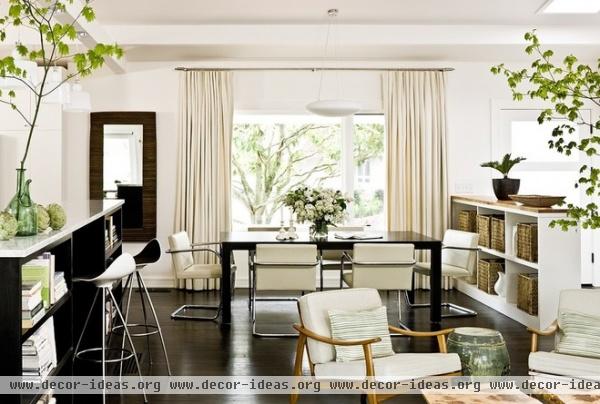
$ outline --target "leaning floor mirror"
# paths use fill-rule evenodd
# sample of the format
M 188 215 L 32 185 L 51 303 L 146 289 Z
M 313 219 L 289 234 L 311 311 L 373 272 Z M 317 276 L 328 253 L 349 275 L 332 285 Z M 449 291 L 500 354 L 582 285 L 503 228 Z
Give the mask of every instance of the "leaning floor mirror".
M 148 241 L 156 236 L 156 112 L 93 112 L 90 119 L 90 199 L 121 199 L 125 201 L 123 208 L 123 241 Z

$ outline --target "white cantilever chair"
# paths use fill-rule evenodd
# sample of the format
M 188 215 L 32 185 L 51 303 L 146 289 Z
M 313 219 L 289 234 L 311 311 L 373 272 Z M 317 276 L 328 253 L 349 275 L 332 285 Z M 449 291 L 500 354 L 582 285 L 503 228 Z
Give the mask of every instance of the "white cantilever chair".
M 186 232 L 182 231 L 168 237 L 170 249 L 165 252 L 172 254 L 172 261 L 175 277 L 177 279 L 222 279 L 222 270 L 219 262 L 214 264 L 195 263 L 193 253 L 200 252 L 206 252 L 215 255 L 220 262 L 221 255 L 218 251 L 207 246 L 215 246 L 219 247 L 220 243 L 215 242 L 199 243 L 191 243 Z M 171 314 L 171 318 L 176 319 L 199 320 L 215 320 L 219 317 L 221 309 L 221 303 L 218 305 L 193 305 L 187 304 L 180 307 Z M 184 312 L 190 310 L 212 310 L 216 313 L 212 316 L 197 316 L 182 314 Z M 236 266 L 232 265 L 231 287 L 233 292 L 235 284 L 235 274 Z
M 253 280 L 252 275 L 253 277 L 252 264 L 256 252 L 253 250 L 248 250 L 248 276 L 249 280 L 248 289 L 248 309 L 251 310 L 252 306 Z M 247 229 L 248 232 L 279 232 L 282 226 L 258 225 L 254 225 L 252 226 L 248 226 Z
M 414 252 L 414 244 L 380 244 L 356 243 L 353 250 L 353 258 L 346 254 L 342 257 L 341 276 L 344 282 L 351 288 L 371 288 L 379 290 L 394 291 L 398 292 L 398 316 L 401 326 L 405 327 L 401 322 L 401 304 L 400 293 L 412 288 L 413 267 L 415 263 Z M 344 264 L 347 259 L 352 265 L 352 273 L 344 273 Z
M 454 230 L 447 230 L 444 235 L 442 251 L 442 276 L 448 276 L 454 278 L 465 278 L 476 279 L 477 257 L 479 234 Z M 477 312 L 468 308 L 447 302 L 443 302 L 442 307 L 450 308 L 458 312 L 443 314 L 442 317 L 459 317 L 476 316 Z M 415 265 L 415 273 L 430 277 L 431 267 L 430 263 L 420 262 Z M 428 303 L 416 304 L 409 297 L 407 292 L 406 297 L 408 305 L 412 308 L 417 308 L 430 307 Z
M 256 253 L 252 263 L 253 279 L 251 314 L 253 335 L 261 337 L 296 337 L 297 334 L 287 334 L 261 333 L 256 330 L 256 301 L 297 301 L 297 298 L 256 298 L 257 291 L 294 291 L 303 293 L 316 290 L 316 273 L 318 265 L 316 245 L 288 244 L 259 244 L 256 248 Z
M 529 366 L 529 374 L 538 377 L 552 378 L 559 377 L 574 377 L 600 381 L 600 358 L 578 356 L 574 354 L 565 354 L 554 351 L 548 352 L 538 351 L 538 336 L 555 336 L 555 346 L 560 342 L 563 337 L 564 320 L 562 313 L 578 313 L 591 316 L 600 317 L 600 289 L 575 289 L 561 291 L 559 299 L 558 318 L 552 325 L 545 330 L 539 330 L 528 327 L 528 331 L 532 334 L 531 345 L 531 351 L 528 362 Z M 593 326 L 600 329 L 600 323 Z
M 293 327 L 299 332 L 294 369 L 294 376 L 301 376 L 304 351 L 306 347 L 311 374 L 317 378 L 332 378 L 352 380 L 363 380 L 367 376 L 389 380 L 403 380 L 440 375 L 453 375 L 460 374 L 461 364 L 457 354 L 447 354 L 446 337 L 453 329 L 430 332 L 417 332 L 389 326 L 391 332 L 413 337 L 436 337 L 440 353 L 401 353 L 373 359 L 369 345 L 380 341 L 380 338 L 341 340 L 332 338 L 329 310 L 361 311 L 372 310 L 383 306 L 379 294 L 376 289 L 343 289 L 307 294 L 299 299 L 298 306 L 301 323 Z M 346 362 L 337 362 L 334 345 L 351 346 L 362 346 L 365 353 L 365 359 Z M 371 391 L 368 395 L 368 403 L 373 404 L 384 398 Z M 292 394 L 290 402 L 294 404 L 298 399 L 298 394 Z
M 324 275 L 325 271 L 340 271 L 342 257 L 345 253 L 351 256 L 350 252 L 335 250 L 320 250 L 320 290 L 323 291 L 324 287 Z M 334 232 L 360 232 L 364 230 L 363 226 L 334 226 Z M 343 287 L 343 279 L 340 277 L 339 285 L 340 289 Z

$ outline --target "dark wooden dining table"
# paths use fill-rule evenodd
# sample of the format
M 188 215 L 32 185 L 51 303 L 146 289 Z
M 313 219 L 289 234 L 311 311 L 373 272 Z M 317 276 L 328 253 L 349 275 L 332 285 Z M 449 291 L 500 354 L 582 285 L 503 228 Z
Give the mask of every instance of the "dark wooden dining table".
M 413 232 L 390 231 L 386 232 L 369 232 L 382 236 L 380 238 L 365 240 L 353 240 L 335 238 L 334 234 L 330 233 L 328 238 L 323 240 L 312 240 L 307 233 L 299 233 L 299 238 L 292 241 L 276 241 L 277 232 L 264 232 L 222 232 L 220 238 L 222 258 L 222 280 L 221 285 L 222 315 L 221 320 L 224 325 L 230 324 L 232 320 L 231 309 L 231 301 L 232 297 L 231 280 L 232 252 L 238 250 L 255 250 L 257 244 L 316 244 L 319 250 L 352 250 L 355 243 L 382 243 L 413 244 L 417 250 L 429 250 L 431 254 L 430 301 L 430 322 L 435 323 L 441 323 L 441 277 L 441 260 L 442 244 L 441 240 L 435 239 L 419 233 Z

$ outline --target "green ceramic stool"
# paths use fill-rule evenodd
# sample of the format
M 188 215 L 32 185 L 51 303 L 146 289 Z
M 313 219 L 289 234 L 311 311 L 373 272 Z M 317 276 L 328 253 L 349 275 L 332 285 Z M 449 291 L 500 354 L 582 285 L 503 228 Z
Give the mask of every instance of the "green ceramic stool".
M 506 376 L 510 374 L 510 360 L 504 339 L 501 333 L 495 330 L 483 328 L 467 327 L 457 328 L 448 336 L 447 347 L 448 345 L 448 352 L 457 353 L 461 360 L 463 376 Z

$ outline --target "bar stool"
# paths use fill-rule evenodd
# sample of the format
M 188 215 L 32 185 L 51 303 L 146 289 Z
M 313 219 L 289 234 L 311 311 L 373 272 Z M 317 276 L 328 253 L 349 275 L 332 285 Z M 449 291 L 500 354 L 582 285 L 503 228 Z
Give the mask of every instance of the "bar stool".
M 74 279 L 78 282 L 86 282 L 93 283 L 97 289 L 91 306 L 75 349 L 74 356 L 75 359 L 84 360 L 102 364 L 102 374 L 103 380 L 106 376 L 106 364 L 122 362 L 133 358 L 135 362 L 140 379 L 143 383 L 143 378 L 140 366 L 130 333 L 127 327 L 124 327 L 124 334 L 131 348 L 131 351 L 121 348 L 111 348 L 106 346 L 106 340 L 105 336 L 107 327 L 105 311 L 107 299 L 111 302 L 122 325 L 127 323 L 126 322 L 119 307 L 119 303 L 112 292 L 112 287 L 113 283 L 121 279 L 130 275 L 136 271 L 136 265 L 134 259 L 130 254 L 124 253 L 115 260 L 103 273 L 96 277 L 89 279 L 84 278 Z M 94 308 L 100 294 L 101 294 L 102 320 L 102 346 L 89 348 L 80 350 L 80 346 Z M 109 359 L 106 356 L 107 352 L 117 352 L 121 354 L 121 358 Z M 100 360 L 89 357 L 85 355 L 93 352 L 101 352 L 101 358 Z M 145 389 L 143 389 L 144 402 L 148 402 Z M 104 402 L 106 398 L 104 394 L 103 398 Z
M 153 239 L 136 255 L 133 257 L 136 265 L 135 271 L 128 276 L 123 289 L 128 292 L 125 314 L 125 320 L 129 329 L 131 337 L 146 337 L 149 359 L 149 363 L 152 364 L 152 359 L 150 351 L 150 335 L 158 335 L 160 339 L 166 363 L 169 377 L 172 375 L 165 342 L 155 309 L 149 293 L 142 276 L 141 271 L 145 267 L 158 261 L 161 256 L 161 245 L 157 239 Z M 129 323 L 129 315 L 131 299 L 133 292 L 133 279 L 134 275 L 136 279 L 142 307 L 143 319 L 143 323 Z M 149 323 L 147 314 L 146 303 L 147 302 L 154 319 L 154 323 Z M 131 332 L 131 328 L 143 328 L 145 331 L 135 332 Z M 124 326 L 120 325 L 113 328 L 113 332 L 122 330 Z M 124 349 L 124 338 L 121 345 Z

